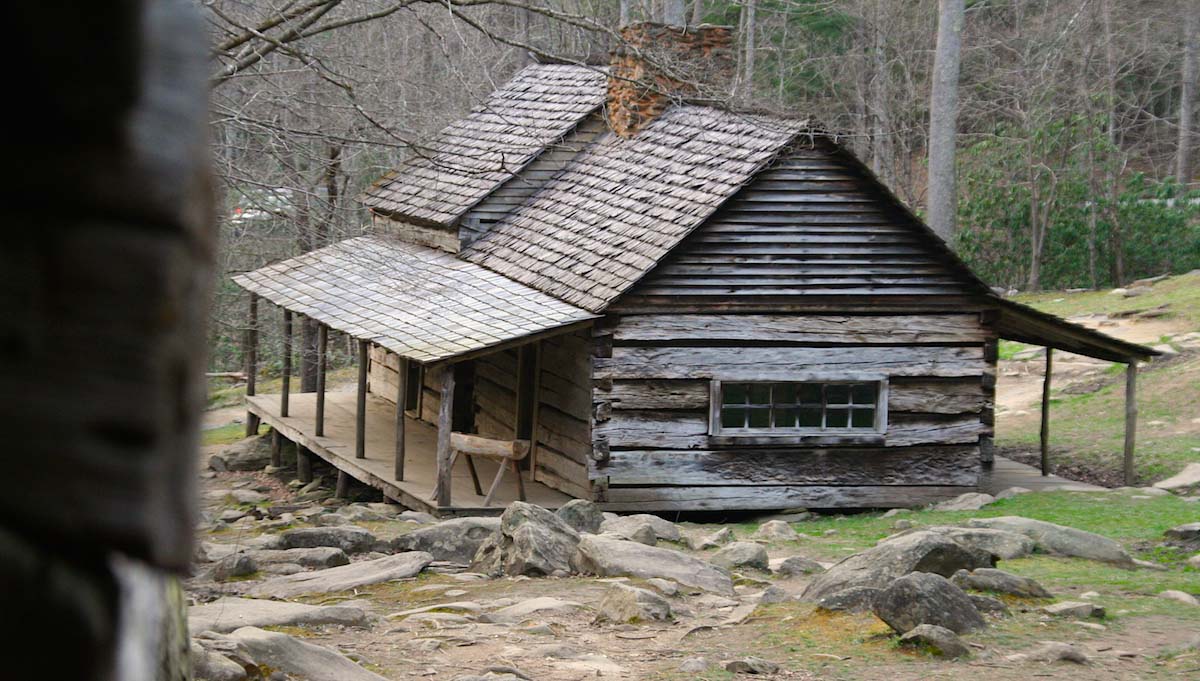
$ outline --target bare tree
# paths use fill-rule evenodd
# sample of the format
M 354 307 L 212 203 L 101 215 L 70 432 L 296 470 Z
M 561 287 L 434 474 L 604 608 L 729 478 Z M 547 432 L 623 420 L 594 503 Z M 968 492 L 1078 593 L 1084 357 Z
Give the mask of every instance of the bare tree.
M 1185 14 L 1183 31 L 1184 43 L 1184 52 L 1181 76 L 1181 87 L 1178 128 L 1178 139 L 1176 157 L 1176 177 L 1181 182 L 1187 184 L 1193 180 L 1193 161 L 1195 114 L 1195 107 L 1197 96 L 1197 81 L 1200 76 L 1200 6 L 1193 2 L 1185 2 L 1183 10 Z
M 939 0 L 939 15 L 930 104 L 929 143 L 928 221 L 933 230 L 949 244 L 956 230 L 956 190 L 955 157 L 957 133 L 958 93 L 964 18 L 964 0 Z

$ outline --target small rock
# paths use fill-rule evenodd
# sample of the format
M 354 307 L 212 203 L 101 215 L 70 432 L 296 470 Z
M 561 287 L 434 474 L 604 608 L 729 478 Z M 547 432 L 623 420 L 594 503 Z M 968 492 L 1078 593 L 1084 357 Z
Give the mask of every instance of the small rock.
M 617 516 L 611 519 L 606 518 L 599 529 L 603 532 L 611 532 L 622 536 L 629 537 L 631 532 L 644 524 L 650 524 L 654 529 L 659 540 L 676 542 L 681 540 L 681 534 L 677 525 L 657 516 L 649 514 L 636 514 L 625 516 Z
M 270 499 L 267 495 L 248 489 L 234 489 L 230 495 L 237 503 L 255 505 L 263 503 Z
M 1106 631 L 1107 627 L 1101 624 L 1097 623 L 1082 621 L 1073 621 L 1072 624 L 1079 627 L 1095 631 Z
M 755 657 L 747 657 L 737 660 L 731 661 L 725 665 L 725 670 L 731 673 L 752 674 L 776 674 L 780 669 L 779 664 Z
M 626 539 L 648 546 L 656 546 L 658 538 L 655 528 L 648 524 L 642 524 L 629 532 Z
M 881 517 L 886 519 L 894 517 L 903 514 L 908 514 L 912 513 L 911 509 L 901 508 L 894 508 L 885 512 Z
M 281 550 L 262 549 L 245 551 L 259 565 L 281 564 L 296 564 L 304 567 L 321 569 L 341 566 L 349 563 L 349 559 L 344 551 L 336 547 L 315 547 L 311 548 L 300 548 Z
M 899 639 L 901 644 L 914 645 L 922 645 L 931 649 L 934 653 L 947 658 L 963 657 L 969 654 L 969 649 L 953 631 L 940 626 L 929 624 L 922 624 L 903 634 Z
M 778 586 L 773 585 L 764 590 L 759 597 L 758 603 L 768 604 L 785 602 L 791 599 L 791 595 L 786 591 Z
M 1105 609 L 1101 606 L 1090 603 L 1074 601 L 1064 601 L 1040 608 L 1042 612 L 1057 617 L 1065 617 L 1079 619 L 1085 619 L 1091 617 L 1102 619 L 1105 617 Z
M 598 606 L 596 621 L 607 621 L 617 623 L 629 623 L 668 620 L 672 614 L 670 603 L 661 596 L 649 590 L 626 586 L 622 584 L 613 584 Z
M 770 520 L 761 524 L 753 538 L 768 541 L 794 541 L 800 537 L 789 524 L 780 520 Z
M 1182 490 L 1194 487 L 1200 487 L 1200 463 L 1190 463 L 1177 474 L 1154 484 L 1155 488 L 1171 491 L 1178 490 Z
M 465 517 L 451 519 L 416 529 L 393 540 L 392 545 L 396 551 L 424 551 L 434 555 L 436 560 L 448 561 L 465 565 L 471 563 L 482 544 L 500 529 L 501 518 Z M 401 519 L 406 516 L 402 512 Z
M 572 499 L 557 510 L 556 514 L 579 533 L 587 533 L 598 534 L 604 519 L 598 507 L 592 502 L 581 499 Z
M 258 567 L 254 559 L 243 553 L 236 553 L 224 557 L 214 563 L 207 572 L 207 576 L 214 581 L 222 582 L 233 578 L 251 575 L 258 571 Z
M 1052 598 L 1051 594 L 1043 587 L 1034 580 L 996 569 L 988 568 L 979 568 L 972 571 L 960 570 L 952 576 L 951 581 L 960 588 L 966 590 L 984 591 L 1016 596 L 1021 598 L 1040 599 Z
M 1000 491 L 995 496 L 996 500 L 1000 500 L 1012 498 L 1022 494 L 1032 493 L 1034 490 L 1018 486 L 1013 486 Z
M 423 525 L 436 523 L 439 520 L 434 516 L 428 513 L 409 510 L 403 510 L 397 517 L 399 520 Z
M 1200 522 L 1196 522 L 1177 526 L 1167 530 L 1164 534 L 1166 538 L 1181 541 L 1195 541 L 1200 540 Z
M 338 652 L 299 639 L 282 633 L 268 631 L 253 627 L 242 627 L 229 634 L 228 638 L 245 646 L 258 664 L 282 671 L 290 675 L 314 681 L 387 681 L 382 677 L 365 669 Z
M 817 601 L 816 605 L 818 609 L 831 612 L 854 613 L 870 612 L 875 599 L 882 590 L 878 588 L 861 586 L 846 589 L 824 596 Z
M 679 587 L 674 581 L 658 578 L 651 578 L 646 580 L 647 584 L 666 596 L 676 596 L 679 592 Z
M 789 556 L 784 558 L 773 559 L 769 561 L 769 568 L 773 574 L 785 577 L 790 577 L 807 574 L 819 573 L 824 571 L 824 568 L 818 563 L 802 556 Z
M 934 624 L 958 633 L 962 633 L 984 628 L 987 623 L 964 592 L 942 576 L 930 573 L 915 572 L 898 579 L 876 596 L 872 604 L 873 613 L 899 633 L 905 633 L 921 624 Z
M 239 509 L 226 509 L 219 514 L 218 518 L 221 522 L 228 523 L 233 523 L 247 516 L 247 512 Z
M 1187 560 L 1187 564 L 1192 567 L 1200 569 L 1200 554 L 1196 554 Z
M 990 597 L 977 594 L 968 594 L 968 597 L 979 612 L 983 614 L 999 617 L 1007 617 L 1010 613 L 1008 607 L 1000 600 Z
M 519 622 L 536 613 L 543 616 L 547 614 L 572 612 L 584 607 L 579 603 L 551 597 L 535 597 L 507 606 L 480 618 L 480 621 L 501 622 Z
M 748 567 L 763 570 L 769 570 L 769 558 L 765 548 L 759 544 L 751 542 L 734 542 L 722 548 L 710 558 L 709 562 L 727 569 L 738 567 Z
M 983 493 L 972 492 L 965 493 L 953 499 L 938 503 L 932 506 L 930 510 L 939 511 L 963 511 L 978 510 L 990 504 L 995 501 L 995 497 Z
M 908 519 L 899 519 L 893 523 L 892 527 L 896 530 L 903 530 L 912 529 L 918 525 L 913 521 Z
M 1089 664 L 1090 660 L 1086 654 L 1076 646 L 1061 642 L 1043 641 L 1035 648 L 1026 653 L 1025 657 L 1030 660 L 1049 663 L 1064 661 L 1084 665 Z
M 342 549 L 347 554 L 363 553 L 373 550 L 377 542 L 373 534 L 365 529 L 354 526 L 338 526 L 334 527 L 298 528 L 285 531 L 279 535 L 283 549 L 323 547 L 334 547 Z
M 691 657 L 681 662 L 677 667 L 677 671 L 687 674 L 699 674 L 707 671 L 710 665 L 704 657 Z
M 726 527 L 714 533 L 699 539 L 688 538 L 689 547 L 693 550 L 703 550 L 720 547 L 734 541 L 734 534 L 730 528 Z
M 1200 605 L 1200 600 L 1188 593 L 1176 590 L 1166 590 L 1159 593 L 1157 597 L 1176 601 L 1192 606 Z

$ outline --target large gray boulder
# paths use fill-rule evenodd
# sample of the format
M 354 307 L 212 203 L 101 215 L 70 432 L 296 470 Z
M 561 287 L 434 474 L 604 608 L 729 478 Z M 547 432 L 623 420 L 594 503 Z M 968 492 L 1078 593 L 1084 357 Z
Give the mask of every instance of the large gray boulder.
M 968 526 L 1003 530 L 1025 535 L 1034 541 L 1036 549 L 1049 554 L 1083 558 L 1109 563 L 1132 569 L 1135 565 L 1133 559 L 1117 541 L 1093 533 L 1047 522 L 1016 516 L 971 519 L 966 522 Z
M 940 575 L 923 572 L 914 572 L 894 581 L 874 598 L 872 612 L 896 631 L 903 634 L 923 624 L 930 624 L 943 627 L 958 634 L 985 628 L 986 622 L 965 593 Z
M 601 532 L 616 534 L 625 537 L 631 537 L 634 532 L 643 525 L 650 525 L 654 530 L 659 540 L 676 542 L 680 541 L 682 536 L 678 526 L 671 522 L 651 514 L 634 514 L 625 516 L 617 516 L 604 520 L 600 528 Z
M 1189 542 L 1200 541 L 1200 522 L 1195 522 L 1177 526 L 1167 530 L 1164 534 L 1165 538 L 1181 541 Z
M 888 538 L 868 550 L 848 557 L 831 566 L 825 573 L 818 575 L 802 594 L 803 599 L 812 602 L 852 587 L 861 586 L 877 588 L 885 588 L 898 578 L 913 572 L 928 572 L 948 577 L 961 569 L 971 570 L 982 567 L 994 567 L 994 559 L 992 554 L 967 548 L 937 532 L 918 531 Z
M 350 525 L 341 525 L 329 527 L 298 528 L 287 530 L 279 535 L 281 549 L 325 547 L 336 547 L 348 554 L 362 553 L 375 550 L 377 539 L 366 529 Z
M 250 437 L 225 447 L 221 452 L 211 457 L 209 461 L 209 468 L 218 471 L 258 471 L 270 464 L 270 454 L 269 437 Z
M 1036 546 L 1034 540 L 1022 534 L 998 529 L 969 527 L 939 526 L 929 526 L 919 530 L 939 533 L 951 539 L 962 546 L 990 553 L 1000 560 L 1012 560 L 1030 555 Z
M 246 669 L 240 664 L 218 652 L 208 650 L 194 640 L 190 644 L 190 658 L 193 674 L 192 678 L 196 681 L 245 681 L 249 678 Z
M 594 535 L 583 535 L 573 562 L 578 572 L 606 577 L 629 576 L 647 579 L 656 577 L 673 580 L 684 585 L 726 595 L 733 595 L 732 581 L 728 572 L 722 568 L 673 550 L 659 547 L 653 547 L 629 541 Z
M 338 592 L 378 583 L 413 577 L 435 560 L 431 554 L 424 552 L 407 552 L 328 569 L 277 577 L 267 580 L 251 588 L 248 593 L 252 596 L 266 598 L 291 598 L 302 594 Z
M 875 597 L 883 590 L 875 587 L 859 586 L 841 590 L 824 596 L 816 601 L 817 609 L 831 612 L 854 613 L 871 612 Z
M 262 627 L 275 626 L 308 626 L 326 624 L 338 624 L 348 626 L 363 626 L 368 618 L 368 612 L 360 605 L 350 602 L 334 605 L 320 606 L 289 602 L 231 597 L 224 597 L 210 603 L 190 607 L 188 611 L 188 630 L 193 636 L 206 631 L 225 633 L 246 626 Z
M 593 502 L 581 499 L 572 499 L 555 511 L 557 515 L 579 533 L 587 533 L 594 534 L 599 533 L 604 520 L 602 513 Z
M 338 652 L 306 642 L 286 634 L 269 631 L 254 627 L 246 627 L 233 631 L 228 637 L 244 646 L 257 664 L 271 668 L 308 681 L 387 681 L 384 677 L 369 671 Z
M 762 570 L 769 570 L 769 557 L 767 551 L 762 545 L 752 542 L 733 542 L 723 547 L 709 558 L 709 562 L 727 569 L 746 567 Z
M 396 538 L 391 544 L 396 551 L 422 551 L 432 554 L 436 560 L 451 562 L 464 565 L 471 563 L 480 546 L 500 528 L 500 517 L 462 517 L 448 520 L 420 528 Z
M 499 529 L 481 544 L 472 561 L 472 570 L 492 575 L 565 576 L 572 571 L 571 563 L 581 536 L 560 517 L 541 507 L 518 501 L 511 504 L 501 516 Z
M 1054 597 L 1035 580 L 996 569 L 980 568 L 972 571 L 960 570 L 951 577 L 951 582 L 960 588 L 966 590 L 982 591 L 1008 595 L 1024 598 L 1044 599 Z

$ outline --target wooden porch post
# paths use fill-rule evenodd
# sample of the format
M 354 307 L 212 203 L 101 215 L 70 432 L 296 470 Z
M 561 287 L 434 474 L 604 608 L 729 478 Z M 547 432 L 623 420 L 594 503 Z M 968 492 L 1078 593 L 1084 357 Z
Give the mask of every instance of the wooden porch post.
M 305 483 L 312 482 L 313 478 L 312 471 L 312 455 L 310 451 L 298 442 L 296 447 L 297 457 L 297 478 L 300 482 Z
M 246 396 L 254 396 L 256 392 L 257 356 L 258 334 L 257 326 L 258 320 L 258 295 L 251 292 L 249 302 L 249 321 L 245 336 L 246 372 L 247 379 L 246 390 Z M 245 437 L 249 437 L 257 434 L 260 421 L 258 416 L 248 411 L 246 421 Z
M 451 439 L 455 376 L 453 365 L 445 365 L 443 369 L 438 418 L 436 500 L 439 507 L 448 507 L 451 503 Z
M 365 446 L 367 375 L 368 349 L 368 341 L 359 339 L 358 348 L 358 377 L 357 394 L 355 459 L 365 459 Z
M 339 470 L 336 483 L 335 496 L 340 499 L 343 499 L 347 497 L 350 477 L 345 471 Z
M 1041 471 L 1043 476 L 1050 476 L 1049 445 L 1049 414 L 1052 368 L 1053 348 L 1046 346 L 1045 369 L 1042 392 L 1040 437 Z
M 283 354 L 282 383 L 280 401 L 280 415 L 286 418 L 289 414 L 289 399 L 293 346 L 293 331 L 292 314 L 291 310 L 283 309 Z
M 322 323 L 318 328 L 318 357 L 316 395 L 315 428 L 315 435 L 319 437 L 324 436 L 325 393 L 326 389 L 327 351 L 328 327 Z
M 394 479 L 398 481 L 403 481 L 405 464 L 405 418 L 407 391 L 407 384 L 409 369 L 409 358 L 399 358 L 396 404 L 395 426 Z
M 1130 361 L 1127 366 L 1126 373 L 1125 412 L 1125 432 L 1123 458 L 1124 482 L 1125 486 L 1133 486 L 1135 477 L 1134 472 L 1134 453 L 1136 433 L 1137 410 L 1136 391 L 1137 361 Z

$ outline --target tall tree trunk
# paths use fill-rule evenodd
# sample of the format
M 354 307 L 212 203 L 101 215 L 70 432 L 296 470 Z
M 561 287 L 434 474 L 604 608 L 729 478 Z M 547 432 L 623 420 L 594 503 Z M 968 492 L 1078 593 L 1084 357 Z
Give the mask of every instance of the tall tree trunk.
M 888 107 L 887 93 L 888 77 L 885 53 L 882 0 L 876 0 L 873 5 L 871 32 L 872 36 L 870 94 L 873 125 L 872 136 L 873 147 L 872 162 L 872 170 L 888 187 L 894 186 L 894 155 L 891 136 L 891 119 Z
M 1101 11 L 1106 68 L 1106 131 L 1110 153 L 1119 153 L 1119 143 L 1116 120 L 1117 115 L 1116 108 L 1117 61 L 1113 43 L 1112 20 L 1112 0 L 1102 0 Z M 1106 211 L 1110 224 L 1110 249 L 1113 255 L 1113 281 L 1116 286 L 1121 286 L 1125 280 L 1124 243 L 1124 232 L 1117 206 L 1118 191 L 1117 187 L 1118 177 L 1113 168 L 1114 164 L 1110 162 L 1106 166 L 1105 184 L 1108 193 Z
M 1179 111 L 1179 132 L 1176 159 L 1176 177 L 1181 183 L 1188 184 L 1193 180 L 1193 161 L 1195 114 L 1195 107 L 1197 96 L 1197 81 L 1200 76 L 1200 6 L 1193 0 L 1187 0 L 1184 4 L 1184 52 L 1181 83 L 1181 95 Z
M 753 95 L 753 85 L 755 69 L 756 53 L 756 0 L 745 0 L 744 27 L 744 56 L 741 95 L 749 100 Z
M 964 21 L 964 0 L 939 0 L 939 17 L 930 107 L 929 146 L 928 221 L 933 230 L 949 244 L 956 230 L 956 201 L 955 154 L 962 30 Z
M 704 13 L 704 4 L 703 0 L 694 0 L 692 10 L 691 24 L 697 26 L 703 23 Z

